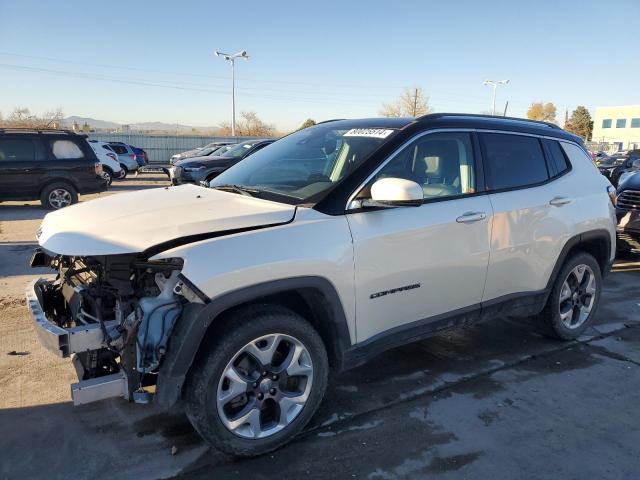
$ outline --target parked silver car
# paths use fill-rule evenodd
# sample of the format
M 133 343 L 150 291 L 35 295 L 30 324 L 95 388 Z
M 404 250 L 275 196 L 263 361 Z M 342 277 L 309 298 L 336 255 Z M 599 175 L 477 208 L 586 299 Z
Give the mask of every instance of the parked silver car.
M 209 155 L 223 147 L 229 145 L 234 145 L 230 142 L 212 142 L 202 147 L 186 151 L 172 156 L 169 161 L 170 165 L 174 165 L 176 162 L 185 158 L 189 158 L 199 156 L 205 156 Z
M 132 150 L 131 146 L 121 142 L 108 142 L 111 147 L 117 155 L 118 161 L 123 169 L 128 173 L 138 171 L 139 165 L 137 161 L 135 152 Z

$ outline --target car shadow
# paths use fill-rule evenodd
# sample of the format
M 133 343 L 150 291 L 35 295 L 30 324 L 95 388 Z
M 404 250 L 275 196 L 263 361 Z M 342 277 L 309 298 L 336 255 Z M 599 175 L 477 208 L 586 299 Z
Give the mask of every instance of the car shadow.
M 0 204 L 0 222 L 4 221 L 29 220 L 34 220 L 43 218 L 49 211 L 44 209 L 38 204 L 24 204 L 20 205 L 14 204 L 12 205 Z
M 51 273 L 51 270 L 47 268 L 31 268 L 29 262 L 34 249 L 38 246 L 37 242 L 22 242 L 0 241 L 0 277 L 9 277 L 25 275 L 33 275 Z

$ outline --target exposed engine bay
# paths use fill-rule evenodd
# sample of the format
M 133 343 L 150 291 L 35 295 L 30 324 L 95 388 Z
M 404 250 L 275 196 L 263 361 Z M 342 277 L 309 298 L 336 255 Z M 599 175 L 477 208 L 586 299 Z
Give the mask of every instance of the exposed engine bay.
M 80 333 L 91 330 L 96 341 L 88 343 L 85 352 L 76 348 L 73 362 L 80 381 L 124 372 L 128 385 L 127 391 L 134 397 L 137 391 L 144 399 L 144 387 L 153 385 L 175 323 L 188 303 L 203 303 L 201 299 L 180 275 L 182 259 L 171 259 L 154 262 L 141 259 L 136 255 L 119 255 L 80 257 L 56 255 L 37 249 L 30 264 L 34 267 L 48 266 L 58 272 L 55 281 L 40 280 L 36 285 L 36 292 L 46 319 L 61 328 Z

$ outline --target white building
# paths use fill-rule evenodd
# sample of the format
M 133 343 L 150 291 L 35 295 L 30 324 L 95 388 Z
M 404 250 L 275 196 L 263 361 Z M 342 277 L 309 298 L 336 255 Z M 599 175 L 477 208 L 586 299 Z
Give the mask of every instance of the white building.
M 613 144 L 617 146 L 617 150 L 622 150 L 640 148 L 640 105 L 599 107 L 595 111 L 592 139 L 593 142 Z

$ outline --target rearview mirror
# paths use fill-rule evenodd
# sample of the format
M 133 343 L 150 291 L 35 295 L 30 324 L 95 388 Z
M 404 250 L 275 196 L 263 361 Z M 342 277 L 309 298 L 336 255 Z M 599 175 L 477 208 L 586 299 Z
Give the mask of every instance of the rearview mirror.
M 363 200 L 363 206 L 393 207 L 406 206 L 418 206 L 422 205 L 424 197 L 422 187 L 417 183 L 410 180 L 398 178 L 384 178 L 375 182 L 371 187 L 371 200 Z

